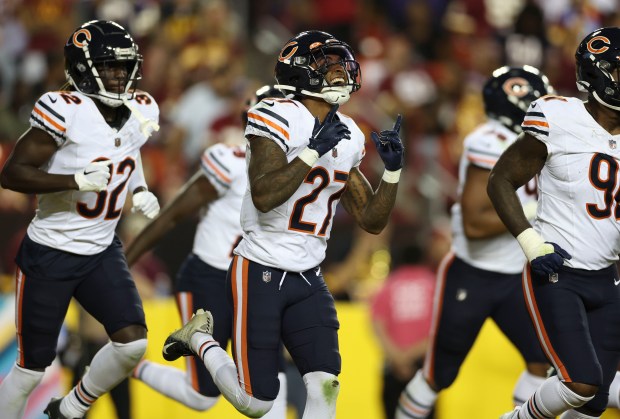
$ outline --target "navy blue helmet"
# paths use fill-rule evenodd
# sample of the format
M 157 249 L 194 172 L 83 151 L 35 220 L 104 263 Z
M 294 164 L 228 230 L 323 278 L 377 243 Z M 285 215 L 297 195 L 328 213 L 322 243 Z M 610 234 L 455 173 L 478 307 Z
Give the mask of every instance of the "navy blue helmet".
M 361 86 L 361 70 L 352 50 L 348 44 L 337 39 L 328 33 L 315 30 L 302 32 L 289 40 L 281 50 L 275 68 L 276 87 L 298 95 L 319 97 L 330 103 L 337 103 L 342 104 L 348 100 L 350 93 L 357 91 Z M 347 80 L 331 84 L 324 78 L 333 64 L 339 64 L 344 68 Z M 339 61 L 335 61 L 329 56 L 337 56 Z
M 483 97 L 485 112 L 489 117 L 497 120 L 514 132 L 520 134 L 522 121 L 531 102 L 541 97 L 554 92 L 546 76 L 533 66 L 526 66 L 520 67 L 512 67 L 506 66 L 496 69 L 489 80 L 485 84 L 483 90 Z
M 620 27 L 604 27 L 596 30 L 585 37 L 578 46 L 575 56 L 576 60 L 577 86 L 580 91 L 587 92 L 603 105 L 616 110 L 620 110 L 620 90 L 619 86 L 620 76 Z
M 141 76 L 141 66 L 143 59 L 138 52 L 138 47 L 128 32 L 120 25 L 112 21 L 97 20 L 88 22 L 82 25 L 73 32 L 67 41 L 64 48 L 65 62 L 65 72 L 67 79 L 77 91 L 97 99 L 106 105 L 115 107 L 122 105 L 123 101 L 131 98 L 136 87 L 137 81 Z M 117 66 L 126 65 L 126 78 L 121 86 L 122 91 L 108 91 L 100 73 L 108 66 Z

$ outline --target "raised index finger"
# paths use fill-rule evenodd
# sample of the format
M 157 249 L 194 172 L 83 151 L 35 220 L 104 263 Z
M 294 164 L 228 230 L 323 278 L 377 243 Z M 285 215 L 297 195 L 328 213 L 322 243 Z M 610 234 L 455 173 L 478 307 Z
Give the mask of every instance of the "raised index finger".
M 394 131 L 397 133 L 399 133 L 400 128 L 402 119 L 402 115 L 400 114 L 398 114 L 395 124 L 393 128 L 393 132 Z

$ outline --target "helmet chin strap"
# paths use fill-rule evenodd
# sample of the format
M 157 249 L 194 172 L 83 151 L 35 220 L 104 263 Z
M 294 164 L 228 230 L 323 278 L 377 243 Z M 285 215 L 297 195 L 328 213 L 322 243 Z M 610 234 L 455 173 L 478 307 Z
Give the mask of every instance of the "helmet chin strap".
M 341 105 L 347 102 L 350 98 L 351 86 L 330 86 L 324 87 L 320 93 L 312 92 L 302 89 L 298 89 L 292 86 L 284 85 L 274 85 L 275 88 L 293 92 L 297 92 L 303 95 L 320 98 L 331 104 L 336 104 Z
M 593 91 L 592 90 L 592 94 L 595 99 L 602 105 L 608 108 L 618 111 L 620 111 L 620 106 L 614 106 L 607 103 L 601 99 L 597 92 Z

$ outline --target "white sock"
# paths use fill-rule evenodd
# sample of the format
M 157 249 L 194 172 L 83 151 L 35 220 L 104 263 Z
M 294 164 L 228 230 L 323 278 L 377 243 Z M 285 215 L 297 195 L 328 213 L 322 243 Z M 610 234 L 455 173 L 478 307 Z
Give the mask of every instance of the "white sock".
M 273 405 L 269 411 L 261 419 L 286 419 L 287 415 L 287 380 L 286 375 L 283 371 L 278 374 L 278 378 L 280 382 L 279 392 L 276 398 L 273 402 Z
M 239 383 L 237 370 L 233 361 L 227 353 L 218 344 L 211 335 L 200 332 L 196 332 L 190 339 L 190 344 L 195 353 L 200 356 L 218 388 L 223 396 L 240 412 L 247 416 L 259 418 L 264 416 L 271 408 L 274 402 L 260 400 L 248 395 Z
M 42 380 L 44 373 L 19 367 L 16 363 L 12 368 L 8 374 L 0 384 L 0 407 L 3 419 L 21 419 L 24 413 L 28 398 L 30 394 Z
M 571 409 L 567 411 L 560 416 L 560 419 L 595 419 L 601 417 L 599 416 L 590 416 L 576 411 Z
M 427 417 L 434 406 L 439 394 L 431 388 L 423 375 L 422 369 L 419 369 L 411 381 L 407 385 L 405 389 L 401 394 L 395 416 L 395 419 L 423 419 Z
M 99 397 L 110 390 L 125 378 L 129 376 L 145 353 L 147 343 L 147 339 L 140 339 L 126 344 L 110 342 L 104 346 L 95 354 L 88 369 L 80 381 L 62 401 L 59 409 L 63 415 L 69 417 L 83 417 L 86 412 Z
M 544 382 L 545 378 L 534 375 L 526 370 L 521 373 L 521 374 L 515 385 L 513 392 L 513 406 L 520 406 L 524 404 L 535 392 Z
M 181 403 L 187 407 L 199 411 L 205 411 L 211 408 L 217 401 L 220 397 L 208 397 L 201 394 L 193 388 L 189 382 L 187 374 L 183 371 L 173 367 L 161 365 L 147 360 L 142 360 L 134 371 L 133 377 L 141 381 L 153 389 L 166 396 Z
M 620 408 L 620 372 L 616 372 L 614 379 L 611 384 L 609 390 L 608 407 L 616 408 Z
M 335 419 L 336 413 L 336 402 L 340 388 L 340 384 L 337 377 L 332 374 L 320 371 L 306 373 L 303 377 L 307 392 L 307 396 L 306 403 L 302 419 L 314 419 L 318 418 L 325 419 Z
M 584 397 L 577 394 L 572 391 L 559 380 L 556 375 L 545 380 L 535 393 L 521 408 L 517 416 L 520 419 L 532 419 L 553 418 L 570 409 L 576 408 L 581 406 L 593 398 L 593 396 L 589 397 Z

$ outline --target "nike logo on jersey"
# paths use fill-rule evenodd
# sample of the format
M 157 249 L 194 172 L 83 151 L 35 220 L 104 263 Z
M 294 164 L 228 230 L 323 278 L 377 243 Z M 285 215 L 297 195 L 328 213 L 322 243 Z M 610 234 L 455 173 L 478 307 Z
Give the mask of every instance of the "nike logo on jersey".
M 620 283 L 620 279 L 615 279 L 614 277 L 614 283 L 617 287 Z
M 57 101 L 57 99 L 52 97 L 49 95 L 48 96 L 49 100 L 53 103 L 56 103 Z
M 531 106 L 533 108 L 537 106 L 537 103 L 532 103 Z
M 263 102 L 263 103 L 271 107 L 272 107 L 274 106 L 274 102 L 270 102 L 272 103 L 264 101 Z

